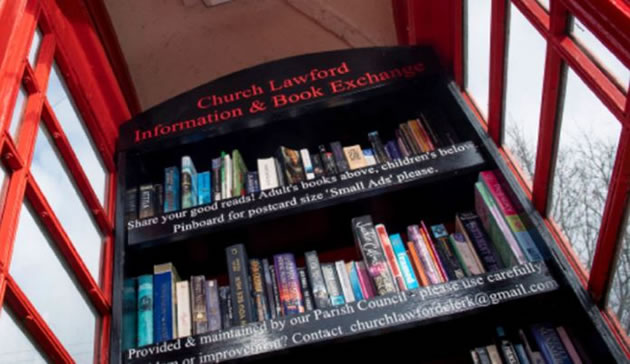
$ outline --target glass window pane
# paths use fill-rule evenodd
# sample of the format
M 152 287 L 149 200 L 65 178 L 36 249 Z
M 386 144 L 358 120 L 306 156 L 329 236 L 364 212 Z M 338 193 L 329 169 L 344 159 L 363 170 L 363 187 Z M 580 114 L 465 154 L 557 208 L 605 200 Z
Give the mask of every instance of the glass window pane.
M 94 345 L 96 325 L 96 315 L 72 278 L 61 257 L 53 247 L 42 227 L 36 219 L 29 205 L 25 203 L 22 208 L 9 272 L 38 312 L 49 326 L 65 348 L 77 363 L 91 363 L 94 355 Z
M 48 362 L 42 355 L 27 336 L 14 316 L 5 306 L 0 312 L 0 344 L 0 363 L 14 363 L 39 364 Z
M 546 10 L 549 10 L 549 0 L 537 0 L 539 4 L 540 3 Z
M 589 31 L 577 18 L 573 17 L 570 28 L 570 33 L 573 37 L 591 56 L 600 67 L 612 76 L 613 81 L 619 85 L 622 89 L 626 90 L 630 81 L 630 70 L 621 63 L 618 58 L 611 53 L 597 38 L 594 34 Z
M 546 43 L 544 39 L 516 7 L 511 3 L 509 10 L 510 18 L 507 53 L 507 76 L 505 96 L 503 142 L 521 168 L 525 175 L 523 177 L 531 181 L 534 173 L 542 94 L 545 61 Z
M 466 89 L 471 96 L 483 117 L 487 119 L 489 90 L 489 73 L 490 39 L 491 0 L 466 0 L 464 3 L 465 15 L 465 38 L 464 81 Z
M 48 100 L 68 139 L 101 204 L 105 201 L 107 173 L 97 150 L 94 145 L 92 140 L 76 107 L 61 73 L 56 63 L 54 63 L 52 69 L 48 86 L 47 94 Z
M 584 267 L 590 270 L 607 194 L 621 128 L 620 123 L 570 68 L 567 75 L 565 99 L 563 108 L 559 141 L 554 173 L 550 209 L 550 214 L 561 228 L 573 247 Z
M 0 212 L 2 211 L 5 195 L 5 191 L 8 184 L 9 178 L 8 179 L 9 174 L 4 165 L 0 164 Z
M 38 27 L 35 31 L 30 49 L 29 50 L 28 59 L 29 63 L 33 66 L 35 66 L 35 65 L 41 44 L 42 39 L 42 35 L 41 31 Z
M 27 99 L 28 95 L 26 90 L 23 85 L 20 85 L 12 115 L 11 122 L 9 126 L 9 132 L 15 142 L 17 142 L 17 132 L 20 125 L 23 117 Z
M 31 166 L 31 173 L 42 191 L 55 214 L 93 277 L 98 281 L 103 239 L 71 178 L 60 158 L 49 134 L 45 127 L 40 124 L 39 130 L 36 141 L 33 159 Z
M 622 237 L 622 246 L 618 253 L 617 264 L 613 279 L 612 285 L 609 292 L 608 304 L 612 311 L 617 317 L 626 334 L 630 334 L 630 245 L 627 244 L 630 237 L 630 228 L 627 224 Z

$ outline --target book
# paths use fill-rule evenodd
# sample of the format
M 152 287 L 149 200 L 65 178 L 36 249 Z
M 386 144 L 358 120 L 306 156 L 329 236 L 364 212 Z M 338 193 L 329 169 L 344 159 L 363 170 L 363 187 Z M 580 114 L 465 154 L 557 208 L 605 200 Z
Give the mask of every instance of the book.
M 372 147 L 377 163 L 384 163 L 390 161 L 387 155 L 384 147 L 379 135 L 378 131 L 373 131 L 368 134 L 368 139 Z
M 485 347 L 486 350 L 491 364 L 503 364 L 503 362 L 501 359 L 497 346 L 493 344 Z
M 354 146 L 343 147 L 343 152 L 349 168 L 351 170 L 362 168 L 367 166 L 367 162 L 364 157 L 363 152 L 360 145 L 352 145 Z
M 439 272 L 436 264 L 432 257 L 421 233 L 418 225 L 410 225 L 407 229 L 408 236 L 412 241 L 416 248 L 425 273 L 431 285 L 434 284 L 442 283 L 444 280 Z
M 511 341 L 507 337 L 503 328 L 504 327 L 498 326 L 496 329 L 498 340 L 497 345 L 502 355 L 503 361 L 507 364 L 520 364 L 517 353 Z
M 311 180 L 315 178 L 315 174 L 313 166 L 308 149 L 304 148 L 300 150 L 300 154 L 303 166 L 303 168 L 306 180 Z
M 165 175 L 164 188 L 165 194 L 163 211 L 167 213 L 181 210 L 180 180 L 180 176 L 179 169 L 176 165 L 165 169 Z
M 276 308 L 276 303 L 274 295 L 272 276 L 272 271 L 268 259 L 264 258 L 266 259 L 262 259 L 262 264 L 264 281 L 265 285 L 265 293 L 267 297 L 267 305 L 268 313 L 269 317 L 273 319 L 277 317 L 276 311 L 275 306 Z
M 240 152 L 236 148 L 232 152 L 232 193 L 232 197 L 241 196 L 245 194 L 245 187 L 246 177 L 248 170 Z
M 546 364 L 540 352 L 537 347 L 533 346 L 532 343 L 535 342 L 531 337 L 531 333 L 519 329 L 518 332 L 519 337 L 532 364 Z
M 413 137 L 412 138 L 411 131 L 407 123 L 401 123 L 399 126 L 401 133 L 402 138 L 406 141 L 410 148 L 413 154 L 416 155 L 423 153 L 423 151 L 421 147 Z
M 316 251 L 309 251 L 305 253 L 305 263 L 310 283 L 315 307 L 319 309 L 330 307 L 330 300 L 319 261 Z
M 133 220 L 138 218 L 138 190 L 135 186 L 134 188 L 127 189 L 125 193 L 125 220 L 128 221 Z
M 391 160 L 401 159 L 402 158 L 402 154 L 398 148 L 397 144 L 396 142 L 392 140 L 393 141 L 388 141 L 385 146 L 386 150 L 386 151 L 390 157 Z
M 445 270 L 444 263 L 439 256 L 435 247 L 435 244 L 432 239 L 428 229 L 423 221 L 421 221 L 420 226 L 420 233 L 424 240 L 432 259 L 436 266 L 438 271 L 441 276 L 443 282 L 448 281 L 448 277 Z
M 460 279 L 466 277 L 464 270 L 461 266 L 449 242 L 449 237 L 448 232 L 443 224 L 431 225 L 431 229 L 434 239 L 435 247 L 446 270 L 450 280 Z
M 389 236 L 389 237 L 394 253 L 398 263 L 403 280 L 407 289 L 414 289 L 419 288 L 419 285 L 412 267 L 411 262 L 407 253 L 400 234 L 393 234 Z
M 227 262 L 233 313 L 232 322 L 232 326 L 240 326 L 254 321 L 253 301 L 251 294 L 252 291 L 249 280 L 248 263 L 247 253 L 243 244 L 236 244 L 225 248 Z
M 138 330 L 137 331 L 138 322 L 137 324 L 138 310 L 138 301 L 137 278 L 128 278 L 123 281 L 123 293 L 122 336 L 122 349 L 126 350 L 137 346 L 137 336 Z
M 343 148 L 340 142 L 336 141 L 330 143 L 331 150 L 334 158 L 336 168 L 339 173 L 345 172 L 349 170 L 349 166 L 343 152 Z
M 316 153 L 310 155 L 313 167 L 313 171 L 315 175 L 315 178 L 318 178 L 322 176 L 326 175 L 323 162 L 320 155 Z
M 558 336 L 567 352 L 574 364 L 582 364 L 582 360 L 577 351 L 575 346 L 569 336 L 566 330 L 563 326 L 557 326 L 556 329 Z
M 336 272 L 340 285 L 342 293 L 344 297 L 344 301 L 347 303 L 354 302 L 355 298 L 346 267 L 344 260 L 340 260 L 335 262 L 335 268 Z
M 542 324 L 535 324 L 531 326 L 531 332 L 534 339 L 537 344 L 546 363 L 563 364 L 571 364 L 573 363 L 554 327 L 547 323 Z
M 176 284 L 180 279 L 175 266 L 171 263 L 165 263 L 163 264 L 155 265 L 153 271 L 153 287 L 154 297 L 153 301 L 154 305 L 153 315 L 154 321 L 154 342 L 158 342 L 170 340 L 176 338 L 177 332 L 177 318 L 176 305 L 177 301 Z
M 476 348 L 475 351 L 477 353 L 480 363 L 485 364 L 493 364 L 490 359 L 488 352 L 486 349 L 486 347 L 478 347 L 480 348 Z
M 280 293 L 274 265 L 269 265 L 269 271 L 272 283 L 272 290 L 274 298 L 276 317 L 280 317 L 284 315 L 283 309 L 281 304 L 280 301 Z
M 365 263 L 361 261 L 362 262 L 355 262 L 355 264 L 361 288 L 362 295 L 364 299 L 368 299 L 374 297 L 376 294 L 371 280 L 366 268 Z
M 426 134 L 432 150 L 440 146 L 441 142 L 438 134 L 434 130 L 425 115 L 422 113 L 418 119 L 421 128 Z M 451 144 L 455 144 L 455 140 L 451 140 Z M 450 133 L 444 133 L 449 135 Z M 446 123 L 442 123 L 443 125 Z
M 259 185 L 258 180 L 259 182 L 258 172 L 254 171 L 247 172 L 246 179 L 245 192 L 248 194 L 252 193 L 256 193 L 260 191 Z
M 222 312 L 222 306 L 220 297 L 219 288 L 217 280 L 212 279 L 206 281 L 206 291 L 205 289 L 206 296 L 205 300 L 207 321 L 207 332 L 216 331 L 223 329 L 222 319 L 223 321 Z
M 276 169 L 274 158 L 270 157 L 271 158 L 257 159 L 258 175 L 261 192 L 262 191 L 278 187 L 279 185 Z
M 278 186 L 283 186 L 287 185 L 287 183 L 285 175 L 283 171 L 283 167 L 278 159 L 274 157 L 273 159 L 276 171 L 277 180 L 278 182 Z
M 370 215 L 365 215 L 352 219 L 352 229 L 355 242 L 360 251 L 367 270 L 374 283 L 376 292 L 379 295 L 397 292 L 397 287 L 388 267 L 387 259 L 383 251 Z
M 207 297 L 206 291 L 207 287 L 205 277 L 203 276 L 190 276 L 190 305 L 192 324 L 191 323 L 192 334 L 200 334 L 208 332 L 208 319 L 206 303 Z
M 523 344 L 519 343 L 514 343 L 514 348 L 518 357 L 519 363 L 522 364 L 531 364 L 531 362 L 524 348 Z
M 478 216 L 473 213 L 462 213 L 456 215 L 456 228 L 458 232 L 462 233 L 471 244 L 476 252 L 485 270 L 489 272 L 499 270 L 504 268 L 498 253 L 486 233 Z
M 163 185 L 158 183 L 153 185 L 154 189 L 154 197 L 155 215 L 161 214 L 163 213 L 164 195 L 164 190 Z
M 449 235 L 449 242 L 452 250 L 455 254 L 460 265 L 467 276 L 476 275 L 484 273 L 485 271 L 478 261 L 475 251 L 471 250 L 463 234 L 457 232 Z
M 177 337 L 180 338 L 189 336 L 192 334 L 191 319 L 190 296 L 189 281 L 180 281 L 176 283 L 177 305 L 176 304 L 177 315 Z
M 181 194 L 182 202 L 181 204 L 182 208 L 188 208 L 193 207 L 197 205 L 197 172 L 194 164 L 192 160 L 189 156 L 183 156 L 181 160 Z
M 321 265 L 322 273 L 328 294 L 329 294 L 330 300 L 332 306 L 336 306 L 345 304 L 345 300 L 338 278 L 334 264 L 325 263 Z
M 300 286 L 303 297 L 305 311 L 311 311 L 315 309 L 310 287 L 307 276 L 306 268 L 298 268 L 298 273 L 300 281 Z
M 426 142 L 421 133 L 417 120 L 410 120 L 406 123 L 409 127 L 410 134 L 411 136 L 416 142 L 420 147 L 422 152 L 427 152 L 431 150 L 429 146 Z
M 156 202 L 154 184 L 144 184 L 140 186 L 139 212 L 137 216 L 141 219 L 152 217 L 156 214 L 156 209 L 155 202 Z
M 300 283 L 294 256 L 290 253 L 286 253 L 282 254 L 277 254 L 273 256 L 274 260 L 274 265 L 276 272 L 276 280 L 277 278 L 281 307 L 285 316 L 298 314 L 304 312 L 304 306 L 302 293 L 300 287 Z
M 221 319 L 222 329 L 228 329 L 232 327 L 233 316 L 233 312 L 230 288 L 229 286 L 219 286 L 219 299 Z
M 366 148 L 368 149 L 363 149 L 363 153 L 367 166 L 372 166 L 377 164 L 375 156 L 373 150 L 370 148 Z
M 408 255 L 411 261 L 414 272 L 418 281 L 419 285 L 423 286 L 427 286 L 431 284 L 428 278 L 425 273 L 425 269 L 420 258 L 416 244 L 412 241 L 408 241 L 407 244 L 408 251 Z
M 137 320 L 137 345 L 142 346 L 149 345 L 154 343 L 154 324 L 153 311 L 154 307 L 153 300 L 153 279 L 152 275 L 142 275 L 138 277 Z
M 234 179 L 234 168 L 232 158 L 228 153 L 223 156 L 223 164 L 225 171 L 225 198 L 230 198 L 234 197 L 233 193 Z
M 356 267 L 355 262 L 348 262 L 345 267 L 350 283 L 355 300 L 355 301 L 359 301 L 364 299 L 362 290 L 358 275 L 358 272 Z
M 400 130 L 396 130 L 395 133 L 396 139 L 395 137 L 395 142 L 397 146 L 402 158 L 408 157 L 412 155 L 412 154 L 409 148 L 403 138 L 401 134 Z
M 405 282 L 402 276 L 398 262 L 393 250 L 388 234 L 384 225 L 379 223 L 375 228 L 381 248 L 384 253 L 389 269 L 398 289 L 402 291 L 407 289 Z
M 473 363 L 474 364 L 482 364 L 481 360 L 479 357 L 478 353 L 473 349 L 471 350 L 470 351 L 471 356 Z
M 212 203 L 212 199 L 211 178 L 209 170 L 204 172 L 198 173 L 197 188 L 198 195 L 197 199 L 198 201 L 198 205 L 203 205 Z
M 288 184 L 294 184 L 299 182 L 305 180 L 305 175 L 299 151 L 282 146 L 279 146 L 277 153 L 277 158 L 281 165 L 281 169 L 284 173 L 285 182 Z
M 221 195 L 221 187 L 222 189 L 221 180 L 221 169 L 222 159 L 219 157 L 213 158 L 211 164 L 212 170 L 211 174 L 212 180 L 211 184 L 213 193 L 213 200 L 216 201 L 221 200 L 222 196 Z
M 257 314 L 258 321 L 263 321 L 268 318 L 269 318 L 267 314 L 268 310 L 268 306 L 263 282 L 263 276 L 262 265 L 259 259 L 250 259 L 249 262 L 250 272 L 252 283 L 252 293 Z

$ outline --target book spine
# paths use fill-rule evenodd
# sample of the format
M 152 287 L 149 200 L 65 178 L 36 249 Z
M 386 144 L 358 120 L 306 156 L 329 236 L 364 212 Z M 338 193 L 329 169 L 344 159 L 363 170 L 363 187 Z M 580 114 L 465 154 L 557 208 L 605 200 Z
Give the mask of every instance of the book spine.
M 249 283 L 248 264 L 247 254 L 243 244 L 236 244 L 226 248 L 226 253 L 232 302 L 233 316 L 232 324 L 235 326 L 244 325 L 254 321 L 253 303 L 251 293 L 252 291 Z
M 257 192 L 255 183 L 257 176 L 255 176 L 257 172 L 248 172 L 246 176 L 246 182 L 245 189 L 247 194 L 249 194 Z
M 363 153 L 365 161 L 367 166 L 372 166 L 377 164 L 375 156 L 373 150 L 370 148 L 366 148 L 368 149 L 363 149 Z
M 368 133 L 368 139 L 371 144 L 372 148 L 374 152 L 377 163 L 384 163 L 390 161 L 389 157 L 388 157 L 382 142 L 379 135 L 378 131 L 375 131 Z
M 442 144 L 438 135 L 433 129 L 431 125 L 427 119 L 422 113 L 418 119 L 422 128 L 423 128 L 427 135 L 427 136 L 432 148 L 434 149 Z M 450 144 L 454 144 L 454 140 L 453 142 Z
M 262 265 L 265 284 L 265 291 L 267 298 L 267 316 L 272 319 L 275 319 L 277 316 L 275 307 L 276 305 L 273 288 L 272 274 L 268 259 L 262 259 Z
M 402 159 L 402 154 L 398 147 L 397 142 L 393 140 L 386 143 L 388 144 L 392 155 L 392 158 L 390 159 Z
M 232 197 L 241 196 L 245 194 L 245 177 L 248 171 L 243 159 L 239 151 L 235 149 L 232 153 Z
M 221 330 L 223 326 L 222 325 L 222 305 L 220 297 L 219 289 L 217 280 L 208 280 L 206 283 L 206 315 L 208 320 L 207 327 L 208 332 Z
M 313 299 L 311 295 L 311 291 L 307 277 L 306 268 L 298 268 L 298 273 L 300 280 L 300 286 L 303 297 L 305 311 L 311 311 L 315 309 Z
M 222 199 L 221 192 L 222 187 L 221 182 L 221 169 L 222 159 L 220 157 L 212 159 L 212 171 L 211 175 L 212 179 L 212 192 L 214 197 L 213 200 L 217 201 Z
M 478 255 L 486 271 L 494 271 L 502 269 L 504 267 L 498 254 L 483 228 L 481 221 L 477 215 L 469 213 L 458 215 L 457 220 L 461 222 L 461 232 L 469 239 Z
M 502 215 L 521 248 L 528 261 L 538 261 L 543 259 L 535 243 L 529 234 L 525 225 L 518 214 L 507 194 L 506 194 L 493 171 L 482 171 L 480 176 L 489 192 L 502 214 Z
M 332 306 L 343 305 L 345 301 L 338 278 L 336 272 L 335 265 L 328 263 L 324 264 L 321 264 L 322 273 L 330 299 Z
M 471 252 L 462 234 L 457 232 L 449 235 L 448 239 L 451 249 L 454 253 L 460 265 L 464 271 L 467 276 L 481 274 L 484 270 L 478 266 L 473 256 L 474 252 Z
M 490 359 L 487 349 L 486 351 L 486 347 L 478 347 L 480 348 L 476 348 L 475 350 L 481 363 L 484 364 L 493 364 L 490 360 Z
M 529 336 L 524 331 L 519 329 L 518 334 L 525 348 L 527 354 L 530 359 L 532 364 L 546 364 L 544 360 L 540 351 L 534 349 L 531 344 L 534 340 Z
M 338 171 L 341 173 L 345 172 L 349 170 L 349 167 L 344 155 L 343 150 L 341 143 L 336 141 L 337 142 L 331 142 L 330 145 L 334 158 L 335 163 Z
M 493 344 L 494 345 L 489 345 L 485 347 L 486 350 L 488 354 L 489 360 L 490 358 L 490 363 L 495 364 L 503 364 L 503 362 L 500 355 L 497 347 Z
M 137 328 L 137 345 L 142 346 L 149 345 L 154 343 L 154 324 L 153 311 L 154 307 L 153 300 L 153 279 L 152 275 L 143 275 L 138 277 L 138 283 Z
M 188 208 L 193 207 L 197 205 L 197 173 L 194 165 L 191 158 L 188 156 L 183 156 L 181 162 L 182 163 L 181 170 L 181 186 L 182 208 Z
M 339 282 L 340 282 L 341 289 L 346 303 L 354 302 L 355 299 L 352 287 L 349 279 L 348 274 L 344 260 L 340 260 L 335 262 L 335 268 Z
M 123 321 L 122 345 L 123 351 L 137 346 L 137 327 L 138 307 L 137 302 L 138 298 L 137 281 L 136 277 L 123 280 L 123 312 L 122 323 Z
M 275 267 L 274 265 L 269 265 L 269 272 L 271 277 L 272 283 L 272 291 L 273 293 L 275 306 L 274 309 L 276 313 L 276 317 L 280 317 L 284 315 L 283 309 L 280 300 L 280 293 Z
M 321 269 L 319 259 L 315 251 L 310 251 L 305 253 L 305 263 L 313 295 L 315 307 L 319 309 L 330 307 L 330 300 Z
M 517 343 L 513 345 L 518 358 L 520 364 L 531 364 L 531 363 L 527 354 L 522 344 L 518 343 Z
M 449 281 L 448 279 L 444 265 L 445 263 L 440 258 L 436 250 L 435 245 L 427 228 L 423 220 L 421 222 L 420 232 L 427 246 L 429 252 L 435 265 L 437 268 L 438 272 L 441 276 L 443 282 Z
M 412 267 L 411 262 L 408 255 L 406 251 L 400 234 L 394 234 L 389 237 L 391 242 L 394 253 L 398 262 L 400 268 L 401 274 L 405 282 L 405 286 L 409 289 L 414 289 L 419 288 L 419 285 Z
M 272 158 L 265 159 L 258 159 L 257 161 L 259 182 L 260 186 L 260 190 L 266 190 L 278 187 L 278 176 L 276 168 L 275 160 Z
M 518 358 L 518 356 L 514 347 L 510 341 L 506 340 L 501 340 L 500 343 L 500 347 L 503 359 L 503 363 L 510 364 L 520 364 L 520 362 Z
M 425 269 L 420 258 L 420 254 L 419 254 L 415 244 L 413 241 L 408 241 L 407 246 L 409 254 L 409 257 L 412 263 L 413 268 L 418 281 L 419 281 L 419 285 L 423 286 L 427 286 L 431 284 L 428 278 L 425 273 Z
M 416 125 L 416 120 L 410 120 L 407 122 L 412 137 L 420 147 L 423 153 L 424 152 L 428 152 L 430 148 L 426 144 L 421 135 L 417 123 Z
M 355 300 L 359 301 L 364 299 L 363 293 L 359 279 L 358 273 L 355 262 L 347 262 L 346 265 L 346 269 L 354 296 Z
M 408 237 L 414 242 L 417 251 L 425 273 L 430 283 L 431 284 L 443 283 L 443 278 L 439 273 L 436 264 L 432 258 L 428 248 L 421 233 L 418 225 L 412 225 L 407 228 Z
M 198 190 L 197 188 L 198 194 L 198 205 L 203 205 L 212 203 L 211 177 L 209 171 L 198 173 Z
M 432 151 L 434 148 L 433 144 L 427 132 L 422 124 L 418 118 L 413 121 L 415 125 L 416 123 L 418 133 L 423 142 L 427 149 L 427 151 Z
M 310 156 L 312 163 L 313 167 L 313 171 L 315 175 L 315 179 L 325 175 L 325 171 L 323 163 L 320 155 L 316 153 Z
M 166 341 L 175 338 L 176 333 L 173 329 L 175 325 L 172 320 L 177 317 L 174 311 L 173 292 L 175 283 L 172 272 L 167 271 L 159 273 L 153 275 L 153 289 L 154 297 L 153 301 L 154 305 L 153 314 L 154 322 L 153 326 L 154 338 L 154 342 Z
M 190 293 L 189 285 L 189 281 L 181 281 L 176 283 L 177 301 L 176 310 L 177 308 L 177 337 L 180 338 L 190 336 L 192 332 L 191 327 Z
M 278 254 L 274 255 L 274 265 L 276 272 L 280 297 L 280 302 L 283 309 L 284 315 L 293 315 L 305 312 L 304 311 L 304 307 L 302 294 L 300 288 L 300 284 L 294 257 L 293 254 L 286 253 L 284 254 Z
M 206 281 L 204 276 L 192 276 L 190 279 L 190 292 L 191 304 L 192 326 L 192 334 L 200 334 L 208 332 L 208 320 L 206 304 Z
M 230 155 L 226 154 L 224 157 L 225 173 L 225 178 L 226 192 L 225 194 L 226 198 L 230 198 L 234 197 L 233 193 L 234 179 L 234 167 L 232 159 Z
M 406 144 L 399 130 L 396 130 L 395 133 L 396 137 L 395 141 L 400 152 L 402 157 L 409 157 L 411 154 L 410 150 Z
M 318 150 L 319 148 L 319 153 L 321 157 L 325 173 L 325 174 L 329 176 L 337 174 L 337 168 L 336 168 L 333 155 L 329 152 L 327 151 L 324 145 L 319 145 Z
M 288 184 L 287 180 L 286 182 L 286 177 L 283 171 L 283 167 L 282 166 L 277 158 L 273 158 L 274 165 L 276 170 L 276 178 L 278 182 L 277 185 L 280 186 L 284 186 Z
M 163 209 L 166 214 L 167 213 L 181 210 L 180 179 L 179 168 L 176 166 L 165 168 L 165 181 L 164 186 L 165 192 L 164 207 Z
M 466 275 L 449 243 L 449 237 L 446 228 L 443 224 L 439 224 L 431 226 L 431 230 L 435 239 L 437 248 L 441 252 L 443 257 L 442 261 L 447 265 L 449 271 L 451 271 L 453 275 L 452 279 L 460 279 L 466 277 Z
M 390 271 L 397 285 L 398 289 L 402 291 L 407 290 L 407 288 L 403 277 L 396 257 L 393 250 L 392 245 L 385 227 L 382 223 L 375 226 L 375 227 L 381 246 L 387 260 Z
M 417 143 L 413 137 L 411 135 L 411 131 L 409 130 L 409 126 L 405 123 L 401 123 L 403 124 L 400 124 L 401 135 L 405 140 L 410 147 L 413 154 L 417 155 L 422 153 L 423 152 L 421 148 Z
M 563 345 L 574 364 L 582 364 L 582 361 L 576 349 L 565 328 L 561 326 L 556 327 L 556 331 Z
M 573 363 L 562 343 L 560 338 L 554 328 L 548 324 L 536 324 L 531 326 L 532 334 L 540 349 L 543 357 L 547 363 L 562 364 L 571 364 Z
M 311 180 L 315 178 L 315 174 L 313 166 L 308 149 L 304 148 L 300 150 L 300 152 L 301 158 L 306 179 Z
M 262 268 L 260 260 L 256 259 L 251 259 L 249 262 L 250 267 L 250 271 L 252 279 L 252 292 L 254 297 L 254 301 L 257 314 L 258 321 L 263 321 L 268 318 L 267 315 L 267 306 L 268 306 L 264 289 L 263 280 L 263 275 Z
M 228 286 L 220 286 L 219 289 L 219 295 L 220 309 L 222 329 L 228 329 L 232 327 L 233 313 L 232 307 L 230 287 Z
M 388 266 L 387 259 L 384 253 L 371 218 L 369 215 L 366 215 L 352 219 L 352 229 L 355 241 L 361 253 L 367 269 L 375 285 L 376 291 L 379 295 L 398 292 L 396 284 L 391 274 Z
M 156 203 L 154 186 L 155 185 L 151 184 L 140 185 L 140 201 L 139 218 L 141 219 L 151 217 L 155 215 L 156 210 L 155 201 Z
M 153 184 L 154 190 L 154 199 L 155 213 L 156 215 L 161 214 L 163 213 L 164 197 L 164 189 L 163 184 Z
M 128 221 L 133 220 L 138 218 L 138 188 L 134 187 L 126 190 L 125 201 L 125 220 Z

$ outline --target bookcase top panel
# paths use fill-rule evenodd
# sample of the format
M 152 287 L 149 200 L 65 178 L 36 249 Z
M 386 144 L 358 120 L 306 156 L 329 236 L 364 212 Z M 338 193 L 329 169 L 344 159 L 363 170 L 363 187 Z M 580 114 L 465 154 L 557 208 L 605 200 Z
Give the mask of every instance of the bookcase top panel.
M 259 126 L 272 121 L 298 117 L 312 111 L 348 104 L 383 93 L 392 92 L 408 87 L 416 87 L 432 84 L 441 73 L 436 56 L 429 46 L 363 48 L 334 51 L 303 55 L 266 63 L 228 75 L 200 86 L 164 102 L 138 115 L 121 126 L 119 141 L 119 151 L 143 151 L 194 142 L 216 135 L 223 135 L 239 129 Z

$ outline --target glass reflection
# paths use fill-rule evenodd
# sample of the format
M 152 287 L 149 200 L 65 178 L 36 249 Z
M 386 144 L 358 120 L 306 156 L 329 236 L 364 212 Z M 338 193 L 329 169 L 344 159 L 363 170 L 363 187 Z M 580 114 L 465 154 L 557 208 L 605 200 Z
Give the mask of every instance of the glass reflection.
M 0 344 L 0 363 L 13 363 L 38 364 L 49 363 L 34 345 L 29 337 L 25 333 L 14 316 L 12 312 L 5 307 L 0 312 Z

